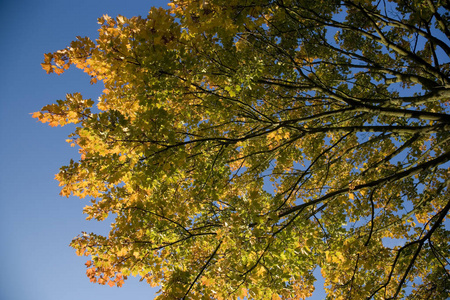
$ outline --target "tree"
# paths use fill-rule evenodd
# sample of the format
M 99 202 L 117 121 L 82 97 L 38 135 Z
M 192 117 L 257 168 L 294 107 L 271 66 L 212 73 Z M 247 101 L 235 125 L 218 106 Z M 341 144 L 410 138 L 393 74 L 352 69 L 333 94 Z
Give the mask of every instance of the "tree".
M 87 274 L 93 282 L 121 286 L 130 273 L 162 288 L 158 299 L 234 299 L 246 296 L 253 299 L 303 299 L 314 293 L 314 270 L 320 266 L 329 299 L 391 299 L 395 298 L 448 299 L 450 292 L 450 253 L 449 208 L 450 112 L 448 106 L 450 94 L 449 2 L 445 0 L 387 0 L 381 1 L 339 0 L 173 0 L 169 9 L 152 8 L 147 17 L 102 17 L 97 41 L 78 37 L 68 48 L 45 55 L 44 70 L 61 74 L 73 64 L 90 75 L 91 82 L 102 81 L 105 87 L 94 111 L 93 102 L 76 93 L 45 107 L 33 116 L 52 125 L 78 124 L 68 142 L 80 147 L 81 159 L 62 168 L 57 176 L 64 196 L 92 197 L 91 204 L 84 209 L 88 219 L 104 220 L 108 216 L 115 217 L 109 236 L 84 233 L 71 242 L 78 254 L 89 256 Z

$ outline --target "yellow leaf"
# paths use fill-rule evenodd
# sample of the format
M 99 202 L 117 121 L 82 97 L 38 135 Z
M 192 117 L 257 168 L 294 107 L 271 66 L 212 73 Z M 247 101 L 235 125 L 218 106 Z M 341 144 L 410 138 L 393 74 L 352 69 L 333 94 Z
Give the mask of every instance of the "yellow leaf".
M 202 280 L 202 283 L 206 286 L 210 286 L 215 282 L 210 278 L 206 278 Z
M 124 248 L 120 249 L 117 253 L 118 256 L 124 256 L 128 253 L 128 249 L 127 248 Z

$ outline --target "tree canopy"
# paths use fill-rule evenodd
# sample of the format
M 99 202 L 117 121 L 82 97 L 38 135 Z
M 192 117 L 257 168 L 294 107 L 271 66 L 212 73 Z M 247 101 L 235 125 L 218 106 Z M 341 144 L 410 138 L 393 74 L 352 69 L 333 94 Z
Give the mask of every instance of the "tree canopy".
M 320 267 L 329 299 L 447 299 L 450 294 L 449 168 L 450 152 L 450 58 L 450 3 L 446 0 L 172 0 L 169 9 L 152 8 L 147 17 L 102 17 L 97 40 L 79 37 L 69 47 L 46 55 L 42 67 L 49 73 L 61 74 L 73 65 L 90 75 L 91 84 L 101 80 L 105 88 L 97 103 L 76 93 L 43 108 L 32 116 L 53 126 L 75 123 L 77 127 L 67 142 L 79 147 L 80 159 L 64 166 L 56 176 L 62 187 L 61 195 L 92 199 L 84 211 L 88 219 L 104 220 L 109 216 L 114 219 L 108 236 L 84 232 L 70 243 L 80 255 L 90 256 L 86 273 L 92 282 L 121 286 L 128 275 L 138 276 L 153 286 L 162 286 L 158 299 L 301 299 L 313 295 L 315 278 L 312 272 Z

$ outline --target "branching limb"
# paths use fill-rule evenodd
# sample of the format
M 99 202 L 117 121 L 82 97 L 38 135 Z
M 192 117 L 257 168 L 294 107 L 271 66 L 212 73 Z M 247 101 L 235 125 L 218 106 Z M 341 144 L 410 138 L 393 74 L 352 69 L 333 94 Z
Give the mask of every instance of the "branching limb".
M 221 240 L 213 252 L 210 256 L 208 260 L 204 266 L 203 266 L 199 272 L 196 277 L 191 284 L 185 294 L 182 298 L 184 300 L 184 299 L 188 299 L 187 297 L 196 282 L 200 277 L 202 274 L 206 269 L 213 258 L 216 254 L 220 247 L 222 243 L 222 241 Z

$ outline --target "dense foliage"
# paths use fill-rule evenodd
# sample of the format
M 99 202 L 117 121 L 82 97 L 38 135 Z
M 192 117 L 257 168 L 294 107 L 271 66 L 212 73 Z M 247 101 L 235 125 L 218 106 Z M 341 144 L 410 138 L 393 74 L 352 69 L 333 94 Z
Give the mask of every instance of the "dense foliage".
M 68 48 L 45 55 L 44 70 L 60 74 L 73 65 L 85 71 L 94 83 L 101 80 L 106 87 L 93 110 L 93 101 L 76 93 L 45 107 L 33 116 L 53 126 L 75 123 L 77 128 L 68 141 L 80 147 L 81 159 L 62 168 L 57 176 L 64 196 L 74 195 L 93 199 L 83 212 L 91 219 L 115 218 L 108 236 L 84 233 L 71 242 L 79 255 L 89 255 L 87 274 L 93 282 L 121 286 L 128 275 L 138 276 L 162 290 L 157 299 L 233 299 L 246 296 L 252 299 L 302 299 L 314 293 L 314 270 L 320 267 L 329 299 L 401 298 L 448 299 L 450 291 L 449 173 L 450 147 L 449 10 L 448 0 L 342 0 L 173 0 L 169 9 L 152 8 L 147 17 L 102 17 L 98 39 L 78 38 Z

